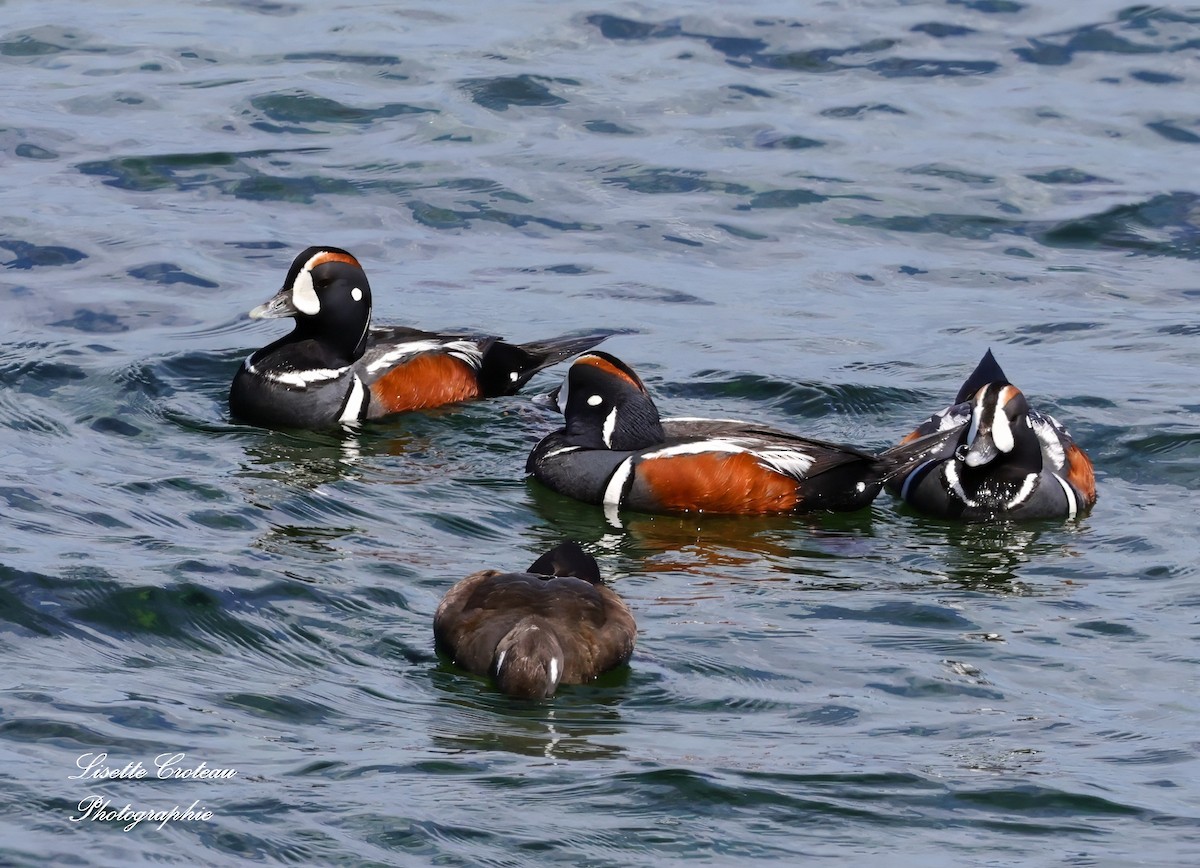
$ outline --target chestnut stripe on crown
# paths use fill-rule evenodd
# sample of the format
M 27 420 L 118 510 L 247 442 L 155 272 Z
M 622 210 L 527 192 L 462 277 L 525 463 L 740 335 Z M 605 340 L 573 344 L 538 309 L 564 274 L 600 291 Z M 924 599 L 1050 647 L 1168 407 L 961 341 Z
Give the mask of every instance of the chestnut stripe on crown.
M 310 271 L 320 265 L 331 262 L 342 262 L 357 267 L 361 268 L 360 264 L 354 257 L 347 253 L 328 251 L 319 252 L 313 256 L 305 263 L 304 270 Z
M 630 372 L 614 364 L 609 360 L 593 354 L 589 354 L 579 357 L 574 364 L 591 366 L 625 381 L 645 394 L 645 387 L 637 377 Z

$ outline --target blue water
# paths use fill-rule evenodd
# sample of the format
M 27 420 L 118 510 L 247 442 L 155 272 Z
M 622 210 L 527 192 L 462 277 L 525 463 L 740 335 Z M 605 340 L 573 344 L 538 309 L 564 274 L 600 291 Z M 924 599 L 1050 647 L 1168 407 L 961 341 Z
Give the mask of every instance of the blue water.
M 6 311 L 0 370 L 0 863 L 18 865 L 643 865 L 647 864 L 1184 865 L 1200 860 L 1197 541 L 1200 192 L 1199 11 L 1104 2 L 640 3 L 63 3 L 0 3 L 0 290 Z M 350 436 L 270 433 L 231 422 L 223 402 L 239 360 L 281 332 L 244 314 L 277 290 L 293 255 L 313 243 L 347 247 L 368 267 L 380 322 L 494 332 L 518 340 L 599 327 L 623 330 L 605 345 L 641 372 L 665 414 L 738 416 L 821 437 L 883 448 L 948 401 L 987 346 L 1036 405 L 1063 420 L 1097 463 L 1100 500 L 1078 524 L 962 527 L 922 518 L 884 496 L 862 514 L 744 519 L 629 517 L 623 528 L 522 478 L 528 448 L 558 422 L 523 396 L 387 421 Z M 433 654 L 431 614 L 450 583 L 479 568 L 521 568 L 563 537 L 582 540 L 637 615 L 640 639 L 630 668 L 537 705 L 512 702 Z M 209 817 L 135 824 L 81 817 L 92 798 L 134 811 L 193 810 Z M 233 777 L 157 780 L 154 758 L 180 753 L 176 768 L 236 770 Z M 140 762 L 147 777 L 100 780 L 81 770 L 102 752 L 115 771 Z M 552 389 L 562 370 L 539 375 L 529 392 Z

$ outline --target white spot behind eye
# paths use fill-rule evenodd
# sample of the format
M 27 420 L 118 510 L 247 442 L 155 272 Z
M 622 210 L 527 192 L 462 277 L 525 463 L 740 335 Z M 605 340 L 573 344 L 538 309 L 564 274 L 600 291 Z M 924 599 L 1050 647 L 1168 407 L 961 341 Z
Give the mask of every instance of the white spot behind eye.
M 362 300 L 363 296 L 363 293 L 361 289 L 357 287 L 354 287 L 351 292 L 351 296 L 353 300 L 357 302 Z
M 292 286 L 292 302 L 296 309 L 307 315 L 314 315 L 320 312 L 320 301 L 316 293 L 311 272 L 307 270 L 301 270 Z
M 587 400 L 587 404 L 590 406 L 596 406 L 603 403 L 603 397 L 599 395 L 591 395 Z

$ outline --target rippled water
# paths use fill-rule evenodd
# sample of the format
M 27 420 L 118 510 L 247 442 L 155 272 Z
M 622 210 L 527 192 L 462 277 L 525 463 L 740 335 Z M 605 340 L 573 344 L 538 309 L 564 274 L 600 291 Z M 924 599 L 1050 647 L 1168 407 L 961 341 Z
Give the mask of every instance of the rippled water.
M 1103 2 L 619 3 L 64 3 L 0 3 L 0 285 L 8 326 L 0 351 L 0 660 L 0 862 L 7 864 L 646 864 L 670 861 L 931 864 L 1186 864 L 1200 859 L 1197 542 L 1200 187 L 1197 183 L 1200 11 Z M 598 326 L 628 331 L 606 345 L 642 373 L 666 413 L 748 417 L 806 433 L 882 448 L 948 400 L 987 346 L 1038 405 L 1067 422 L 1099 467 L 1100 504 L 1077 526 L 963 527 L 923 519 L 884 497 L 861 515 L 752 519 L 631 517 L 623 530 L 521 478 L 528 447 L 557 422 L 523 397 L 398 419 L 349 437 L 269 433 L 230 422 L 223 401 L 239 359 L 280 332 L 243 314 L 276 290 L 293 255 L 312 243 L 349 247 L 369 267 L 381 322 L 488 330 L 522 340 Z M 448 584 L 480 567 L 520 568 L 564 536 L 582 540 L 635 611 L 641 633 L 631 668 L 541 705 L 514 703 L 433 655 L 431 614 Z M 92 796 L 140 811 L 196 806 L 211 818 L 135 825 L 76 818 Z M 183 752 L 178 767 L 236 769 L 232 779 L 155 780 L 154 757 Z M 81 779 L 80 757 L 105 752 L 114 768 L 141 761 L 144 780 Z

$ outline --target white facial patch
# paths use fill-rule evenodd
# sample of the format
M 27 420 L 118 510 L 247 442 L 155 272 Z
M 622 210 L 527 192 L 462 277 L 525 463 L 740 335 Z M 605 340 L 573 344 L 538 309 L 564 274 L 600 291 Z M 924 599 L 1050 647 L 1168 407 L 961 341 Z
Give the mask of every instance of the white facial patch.
M 599 395 L 591 395 L 587 400 L 587 404 L 590 406 L 597 406 L 603 403 L 603 397 Z
M 606 418 L 602 430 L 602 438 L 606 447 L 612 448 L 612 437 L 615 430 L 617 419 L 617 409 L 613 408 Z
M 351 291 L 351 298 L 356 302 L 361 301 L 363 297 L 363 293 L 361 289 L 355 286 Z
M 563 379 L 563 381 L 558 391 L 557 399 L 559 412 L 565 416 L 569 398 L 569 377 Z
M 311 272 L 306 269 L 300 271 L 291 288 L 293 306 L 302 313 L 308 315 L 314 315 L 320 312 L 320 301 L 316 293 Z
M 552 657 L 549 663 L 549 675 L 550 681 L 554 684 L 558 683 L 560 672 L 560 668 L 559 659 Z
M 998 406 L 992 424 L 992 438 L 997 448 L 1004 453 L 1008 453 L 1013 450 L 1015 443 L 1010 421 L 1003 408 Z

